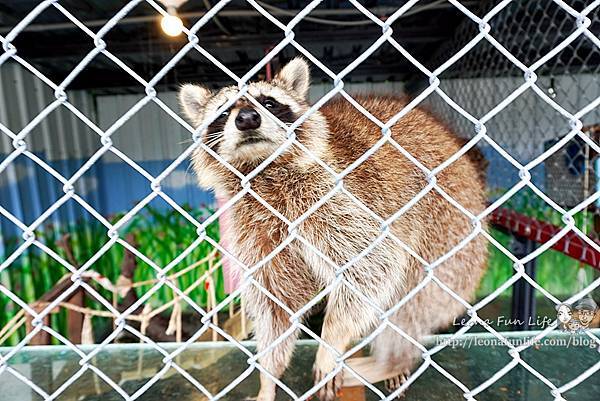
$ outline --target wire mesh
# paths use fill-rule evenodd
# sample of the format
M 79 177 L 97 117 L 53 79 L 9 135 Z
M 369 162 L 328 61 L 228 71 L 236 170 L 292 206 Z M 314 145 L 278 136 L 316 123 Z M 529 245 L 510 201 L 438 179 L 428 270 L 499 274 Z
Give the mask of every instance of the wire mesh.
M 140 3 L 146 3 L 164 16 L 167 12 L 154 0 L 132 0 L 94 33 L 56 0 L 42 1 L 6 35 L 0 38 L 4 52 L 0 56 L 0 66 L 10 60 L 21 65 L 53 90 L 55 99 L 17 133 L 0 124 L 0 132 L 12 142 L 13 150 L 0 164 L 1 173 L 18 157 L 26 157 L 63 184 L 63 195 L 28 225 L 0 206 L 0 213 L 22 231 L 22 244 L 0 264 L 1 273 L 30 248 L 36 248 L 67 269 L 71 283 L 52 301 L 35 308 L 24 302 L 6 286 L 0 284 L 0 291 L 31 318 L 31 331 L 17 345 L 0 357 L 0 369 L 26 384 L 44 400 L 56 399 L 83 374 L 90 370 L 126 400 L 138 399 L 169 370 L 174 368 L 210 400 L 220 399 L 257 369 L 294 400 L 309 399 L 344 369 L 382 399 L 394 399 L 428 369 L 435 369 L 458 387 L 469 401 L 474 399 L 512 369 L 521 366 L 544 383 L 555 400 L 564 400 L 562 395 L 600 370 L 600 361 L 566 383 L 557 386 L 520 357 L 532 344 L 515 345 L 479 317 L 477 312 L 518 279 L 525 280 L 556 305 L 580 300 L 600 284 L 599 278 L 567 300 L 557 299 L 524 272 L 524 264 L 534 259 L 567 234 L 574 233 L 599 253 L 600 247 L 576 222 L 574 216 L 599 199 L 594 180 L 587 180 L 585 191 L 569 200 L 562 199 L 560 191 L 544 185 L 536 174 L 554 176 L 552 166 L 540 172 L 543 162 L 562 161 L 565 154 L 575 160 L 583 152 L 587 161 L 600 151 L 596 138 L 583 128 L 596 123 L 599 104 L 597 64 L 591 62 L 600 50 L 600 40 L 590 27 L 598 22 L 599 1 L 573 6 L 562 0 L 543 2 L 514 2 L 506 0 L 491 4 L 479 16 L 456 0 L 448 1 L 468 18 L 467 26 L 456 38 L 457 47 L 440 54 L 441 65 L 432 70 L 414 58 L 393 36 L 392 24 L 419 6 L 419 0 L 407 1 L 383 21 L 357 1 L 350 1 L 371 23 L 381 28 L 381 36 L 341 72 L 333 72 L 295 40 L 295 27 L 321 3 L 313 0 L 285 24 L 273 16 L 265 4 L 252 0 L 246 2 L 280 29 L 284 38 L 241 77 L 200 46 L 197 31 L 230 2 L 221 0 L 191 27 L 183 29 L 188 41 L 159 72 L 148 81 L 110 52 L 104 39 L 109 32 Z M 298 227 L 335 193 L 345 191 L 343 179 L 371 155 L 367 152 L 338 174 L 300 143 L 295 132 L 309 117 L 336 95 L 342 96 L 381 129 L 381 140 L 372 151 L 386 143 L 394 146 L 427 178 L 426 192 L 418 194 L 406 207 L 407 211 L 428 191 L 436 191 L 472 223 L 472 231 L 461 243 L 435 261 L 423 262 L 427 279 L 387 311 L 351 285 L 344 273 L 390 233 L 388 226 L 394 219 L 381 220 L 381 236 L 342 267 L 330 262 L 336 278 L 299 310 L 291 310 L 253 277 L 256 273 L 292 241 L 297 240 L 320 256 L 323 252 L 299 234 Z M 201 134 L 210 123 L 243 96 L 264 112 L 269 113 L 248 93 L 249 81 L 288 44 L 333 80 L 334 87 L 289 126 L 272 117 L 288 136 L 281 147 L 249 174 L 241 174 L 202 141 Z M 344 90 L 344 79 L 384 43 L 392 46 L 428 79 L 428 86 L 389 121 L 379 121 Z M 155 86 L 188 52 L 198 51 L 237 83 L 237 94 L 219 108 L 213 117 L 197 128 L 190 125 L 158 98 Z M 252 180 L 294 144 L 332 175 L 336 187 L 296 220 L 288 220 L 253 191 Z M 21 32 L 39 15 L 52 6 L 93 40 L 94 47 L 62 82 L 55 83 L 22 57 L 14 43 Z M 71 102 L 66 91 L 72 81 L 101 53 L 145 88 L 145 96 L 106 129 L 101 129 Z M 111 137 L 144 106 L 152 102 L 188 131 L 193 143 L 159 175 L 152 175 L 116 147 Z M 207 228 L 244 196 L 250 196 L 286 223 L 290 234 L 271 254 L 249 267 L 207 234 Z M 516 257 L 485 231 L 484 219 L 521 189 L 529 189 L 563 217 L 564 226 L 552 239 L 521 259 Z M 162 190 L 161 183 L 198 149 L 202 149 L 238 176 L 242 190 L 206 219 L 198 220 Z M 454 117 L 456 130 L 471 138 L 456 155 L 432 169 L 425 167 L 391 138 L 390 130 L 406 114 L 434 95 Z M 470 304 L 436 277 L 435 268 L 457 253 L 478 234 L 485 237 L 513 262 L 514 273 L 505 284 L 475 304 Z M 338 285 L 347 286 L 376 311 L 380 322 L 375 330 L 342 354 L 304 325 L 302 317 Z M 475 216 L 451 198 L 437 182 L 436 177 L 468 150 L 481 143 L 497 155 L 490 160 L 511 168 L 514 182 L 497 184 L 502 190 L 484 211 Z M 57 108 L 66 108 L 97 135 L 102 145 L 73 175 L 63 176 L 28 148 L 29 133 Z M 470 321 L 446 342 L 428 349 L 388 318 L 427 284 L 437 285 L 466 308 Z M 97 212 L 75 189 L 76 182 L 108 151 L 115 155 L 147 180 L 149 194 L 114 222 Z M 174 259 L 160 266 L 120 234 L 120 230 L 154 199 L 162 199 L 196 228 L 197 237 Z M 244 270 L 240 286 L 207 312 L 171 279 L 172 269 L 202 243 L 208 243 Z M 252 285 L 289 314 L 290 329 L 257 352 L 252 351 L 216 324 L 213 318 Z M 392 394 L 385 394 L 359 375 L 348 363 L 348 357 L 368 344 L 385 329 L 393 330 L 419 348 L 422 359 L 418 368 Z M 508 348 L 511 361 L 475 388 L 468 388 L 431 358 L 478 323 Z M 299 329 L 310 334 L 324 349 L 336 354 L 335 367 L 303 394 L 297 394 L 261 365 L 261 358 Z M 79 267 L 61 256 L 36 236 L 36 230 L 67 201 L 75 201 L 106 228 L 106 240 L 97 252 Z M 156 279 L 145 293 L 125 310 L 119 310 L 90 284 L 85 275 L 110 248 L 119 245 L 153 269 Z M 248 356 L 248 368 L 219 392 L 214 394 L 177 364 L 177 356 L 208 330 L 213 330 Z M 128 320 L 163 286 L 200 314 L 202 327 L 173 350 L 167 351 Z M 123 331 L 148 344 L 163 356 L 163 368 L 131 395 L 93 364 L 93 359 Z M 113 332 L 88 353 L 52 328 L 47 319 L 53 309 L 81 288 L 107 310 L 114 320 Z M 51 394 L 8 364 L 38 333 L 46 332 L 78 355 L 80 368 Z M 512 126 L 509 119 L 496 116 L 523 112 L 523 105 L 532 104 L 527 98 L 537 102 L 524 111 L 533 115 L 528 126 Z M 459 80 L 444 80 L 456 70 L 473 72 L 471 78 L 481 78 L 480 85 L 466 85 Z M 573 26 L 570 34 L 564 37 L 549 37 L 562 30 L 551 29 L 555 12 L 562 24 Z M 525 22 L 526 31 L 502 32 L 516 14 Z M 567 96 L 575 79 L 587 80 L 588 84 L 578 84 L 575 98 Z M 557 327 L 556 321 L 533 337 L 541 340 Z M 540 41 L 548 46 L 521 46 L 524 35 L 535 45 Z M 600 346 L 600 339 L 590 331 L 585 334 Z M 573 142 L 580 147 L 574 151 L 562 148 Z

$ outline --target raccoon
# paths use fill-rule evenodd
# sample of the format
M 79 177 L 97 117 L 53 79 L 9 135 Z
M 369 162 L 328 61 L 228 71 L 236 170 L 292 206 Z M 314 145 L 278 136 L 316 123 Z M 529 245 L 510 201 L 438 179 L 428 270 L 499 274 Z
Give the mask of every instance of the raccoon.
M 464 313 L 466 306 L 443 289 L 447 287 L 466 300 L 472 299 L 485 269 L 487 254 L 485 239 L 476 231 L 486 225 L 459 211 L 457 203 L 475 216 L 486 208 L 483 172 L 475 158 L 466 153 L 433 176 L 422 171 L 435 168 L 459 151 L 464 142 L 428 112 L 417 107 L 408 112 L 387 132 L 345 100 L 333 98 L 294 130 L 296 142 L 290 144 L 286 128 L 311 108 L 307 99 L 310 83 L 309 65 L 299 57 L 286 64 L 272 80 L 249 83 L 248 92 L 262 107 L 242 97 L 210 123 L 200 136 L 211 152 L 198 148 L 191 158 L 200 186 L 227 200 L 238 196 L 232 206 L 227 236 L 231 253 L 244 265 L 255 268 L 252 283 L 243 289 L 248 311 L 254 322 L 260 367 L 279 379 L 288 365 L 300 329 L 291 316 L 325 290 L 326 304 L 321 339 L 331 347 L 319 346 L 313 370 L 316 383 L 325 382 L 318 392 L 322 401 L 334 400 L 343 383 L 339 357 L 354 343 L 384 324 L 370 343 L 373 357 L 387 372 L 392 389 L 400 386 L 423 352 L 406 335 L 418 340 L 450 325 L 454 318 Z M 202 86 L 185 84 L 178 95 L 185 114 L 195 128 L 213 119 L 216 111 L 239 92 L 236 87 L 227 87 L 214 92 Z M 393 96 L 355 96 L 356 101 L 380 121 L 387 122 L 407 105 L 407 99 Z M 277 384 L 261 371 L 258 401 L 274 401 Z M 269 163 L 263 163 L 286 142 L 287 148 Z M 241 179 L 259 166 L 263 169 L 244 184 Z M 451 250 L 457 251 L 447 258 L 439 259 Z M 272 114 L 286 126 L 277 124 Z M 432 188 L 434 182 L 442 191 Z

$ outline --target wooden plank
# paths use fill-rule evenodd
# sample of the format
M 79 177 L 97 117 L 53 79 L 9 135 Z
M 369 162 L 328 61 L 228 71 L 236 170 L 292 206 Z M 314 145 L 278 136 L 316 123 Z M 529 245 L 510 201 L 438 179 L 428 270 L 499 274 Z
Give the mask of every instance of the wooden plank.
M 343 370 L 344 378 L 344 384 L 342 389 L 339 393 L 339 397 L 340 401 L 365 401 L 366 397 L 366 393 L 364 385 L 355 379 L 359 383 L 346 383 L 346 377 L 348 376 L 355 377 L 347 370 Z M 357 359 L 364 359 L 360 357 L 362 354 L 362 350 L 359 350 L 350 357 L 347 361 L 349 365 L 354 368 L 353 361 Z M 351 385 L 348 384 L 355 384 Z
M 347 360 L 347 364 L 358 374 L 370 383 L 377 383 L 400 375 L 403 371 L 397 370 L 392 367 L 377 362 L 373 356 L 352 358 Z M 344 387 L 348 386 L 349 387 L 363 385 L 355 376 L 346 371 L 344 373 Z

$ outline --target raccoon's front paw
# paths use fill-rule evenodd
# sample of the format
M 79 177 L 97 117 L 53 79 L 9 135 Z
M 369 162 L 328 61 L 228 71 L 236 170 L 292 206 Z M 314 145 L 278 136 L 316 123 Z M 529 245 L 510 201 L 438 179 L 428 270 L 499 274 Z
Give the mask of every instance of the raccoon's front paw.
M 317 351 L 313 371 L 315 385 L 319 384 L 325 377 L 335 370 L 336 366 L 335 356 L 321 345 Z M 330 379 L 319 389 L 318 394 L 320 401 L 332 401 L 336 399 L 341 389 L 343 382 L 343 375 L 341 371 L 334 376 L 334 377 Z
M 319 390 L 318 395 L 320 401 L 333 401 L 339 396 L 343 383 L 343 376 L 342 372 L 341 371 L 323 385 Z M 315 364 L 314 373 L 314 381 L 315 385 L 321 382 L 331 371 L 326 371 L 319 369 Z

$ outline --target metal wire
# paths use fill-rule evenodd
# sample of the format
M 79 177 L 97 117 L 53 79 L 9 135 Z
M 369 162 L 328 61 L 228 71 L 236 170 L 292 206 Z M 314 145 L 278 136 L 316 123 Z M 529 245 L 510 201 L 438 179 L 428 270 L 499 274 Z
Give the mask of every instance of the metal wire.
M 579 12 L 561 0 L 553 0 L 556 5 L 567 12 L 575 27 L 570 35 L 531 63 L 525 64 L 494 39 L 490 21 L 510 4 L 510 0 L 501 1 L 480 18 L 457 0 L 447 0 L 478 27 L 478 33 L 433 71 L 423 65 L 392 37 L 394 22 L 414 11 L 418 0 L 409 0 L 383 21 L 355 0 L 350 1 L 370 22 L 382 28 L 380 38 L 337 75 L 295 40 L 294 28 L 320 4 L 319 0 L 312 1 L 286 24 L 280 23 L 259 0 L 246 1 L 283 32 L 283 39 L 243 76 L 239 77 L 199 45 L 196 32 L 228 4 L 229 0 L 220 0 L 189 29 L 184 29 L 189 40 L 156 75 L 147 81 L 108 50 L 103 38 L 140 3 L 146 3 L 165 16 L 166 11 L 153 0 L 131 0 L 97 31 L 93 32 L 55 0 L 45 0 L 40 3 L 0 40 L 4 53 L 0 55 L 0 66 L 8 60 L 18 63 L 54 90 L 55 99 L 18 133 L 0 124 L 1 133 L 11 139 L 14 149 L 0 164 L 1 173 L 19 156 L 27 157 L 62 183 L 64 194 L 28 226 L 0 205 L 0 213 L 22 231 L 23 244 L 0 264 L 1 273 L 29 248 L 38 248 L 69 270 L 73 284 L 42 310 L 36 311 L 5 286 L 0 285 L 0 292 L 33 317 L 31 332 L 9 352 L 0 357 L 0 373 L 7 372 L 26 384 L 44 400 L 54 400 L 87 371 L 92 371 L 126 400 L 134 400 L 147 391 L 171 368 L 176 369 L 211 401 L 220 399 L 255 370 L 262 371 L 294 400 L 305 400 L 342 369 L 350 371 L 381 399 L 392 400 L 428 369 L 435 369 L 459 387 L 467 400 L 471 400 L 517 366 L 523 367 L 543 382 L 555 400 L 564 400 L 563 394 L 600 370 L 600 361 L 560 387 L 555 385 L 519 356 L 533 344 L 515 346 L 478 316 L 478 311 L 505 290 L 503 285 L 473 306 L 436 278 L 436 267 L 459 251 L 476 235 L 482 234 L 514 263 L 515 272 L 507 286 L 521 277 L 556 304 L 561 303 L 524 272 L 524 264 L 538 256 L 568 232 L 573 231 L 599 252 L 599 246 L 575 225 L 573 216 L 600 197 L 600 190 L 570 210 L 566 210 L 543 193 L 531 180 L 531 171 L 557 150 L 557 144 L 523 165 L 488 135 L 486 124 L 508 106 L 524 91 L 531 90 L 570 124 L 571 129 L 559 144 L 578 137 L 594 151 L 600 153 L 600 147 L 582 132 L 582 119 L 600 104 L 599 96 L 580 109 L 569 111 L 558 104 L 539 86 L 537 72 L 554 56 L 578 38 L 585 37 L 600 48 L 600 40 L 590 32 L 590 14 L 600 6 L 600 0 L 595 1 Z M 363 204 L 358 205 L 382 223 L 382 234 L 369 247 L 342 266 L 335 265 L 298 232 L 297 227 L 339 190 L 358 202 L 344 187 L 344 177 L 385 144 L 391 144 L 412 162 L 427 178 L 429 190 L 434 190 L 473 222 L 473 232 L 457 246 L 435 261 L 420 260 L 427 274 L 423 284 L 408 293 L 397 305 L 385 311 L 345 280 L 343 272 L 350 268 L 383 238 L 390 237 L 403 244 L 386 229 L 402 211 L 385 221 Z M 287 132 L 288 140 L 270 157 L 249 174 L 243 175 L 199 140 L 199 135 L 209 123 L 194 129 L 158 98 L 154 86 L 190 51 L 199 51 L 238 84 L 238 95 L 217 111 L 214 118 L 242 96 L 248 97 L 248 81 L 287 45 L 292 46 L 333 80 L 335 86 L 290 126 L 276 121 Z M 308 152 L 297 140 L 294 131 L 328 100 L 339 93 L 381 129 L 382 138 L 376 145 L 345 170 L 338 174 L 309 151 L 309 156 L 327 170 L 336 182 L 335 188 L 295 221 L 287 220 L 252 190 L 250 181 L 293 144 Z M 332 352 L 337 352 L 302 323 L 301 316 L 339 284 L 345 285 L 379 312 L 381 323 L 376 330 L 338 358 L 335 370 L 305 393 L 298 395 L 259 364 L 258 359 L 299 328 L 310 334 L 319 344 Z M 476 388 L 468 388 L 431 358 L 448 344 L 426 349 L 387 318 L 429 283 L 436 284 L 465 307 L 470 317 L 469 325 L 447 338 L 449 343 L 478 323 L 506 346 L 512 360 Z M 344 78 L 385 43 L 394 47 L 428 78 L 429 84 L 415 99 L 388 121 L 380 121 L 356 102 L 344 89 Z M 469 122 L 475 134 L 465 147 L 441 165 L 433 169 L 426 168 L 390 136 L 390 127 L 434 92 Z M 440 75 L 453 66 L 480 42 L 489 43 L 522 72 L 522 83 L 484 115 L 479 117 L 468 112 L 442 90 Z M 520 181 L 479 215 L 473 215 L 437 185 L 436 176 L 479 141 L 487 143 L 519 171 Z M 482 229 L 481 221 L 519 189 L 528 187 L 563 216 L 565 227 L 550 241 L 523 258 L 517 258 Z M 62 82 L 55 83 L 19 55 L 15 40 L 40 14 L 53 6 L 94 41 L 94 47 Z M 289 235 L 277 249 L 255 265 L 247 266 L 205 234 L 207 227 L 244 195 L 250 195 L 289 226 Z M 109 58 L 145 88 L 146 95 L 104 131 L 69 102 L 66 88 L 99 53 Z M 161 189 L 161 182 L 198 148 L 202 148 L 240 178 L 243 189 L 205 221 L 197 221 Z M 111 136 L 150 101 L 156 104 L 190 133 L 195 141 L 158 176 L 153 176 L 114 145 Z M 259 284 L 252 275 L 294 239 L 299 241 L 326 260 L 336 272 L 336 279 L 307 305 L 294 312 Z M 120 237 L 118 230 L 155 198 L 162 198 L 197 228 L 198 238 L 177 258 L 162 268 Z M 208 313 L 166 278 L 170 269 L 204 240 L 245 269 L 241 286 Z M 62 175 L 28 149 L 28 136 L 52 111 L 62 107 L 68 109 L 100 137 L 102 147 L 69 178 Z M 211 318 L 249 286 L 256 286 L 266 296 L 290 314 L 291 329 L 256 355 L 212 322 Z M 106 152 L 111 152 L 147 179 L 149 194 L 112 225 L 75 191 L 74 185 Z M 422 351 L 423 362 L 402 386 L 387 396 L 352 370 L 346 360 L 355 350 L 370 343 L 377 334 L 388 327 L 408 339 Z M 115 244 L 120 244 L 154 269 L 158 282 L 125 311 L 120 312 L 82 279 L 82 275 Z M 35 230 L 68 200 L 74 200 L 106 227 L 107 243 L 81 267 L 76 267 L 50 249 L 36 237 Z M 172 352 L 168 352 L 127 322 L 127 318 L 163 286 L 167 286 L 202 315 L 203 327 L 189 340 Z M 248 368 L 226 387 L 214 395 L 176 363 L 175 357 L 208 329 L 214 330 L 248 356 Z M 44 323 L 44 318 L 78 288 L 82 288 L 114 315 L 115 331 L 91 352 L 86 353 Z M 133 394 L 129 394 L 90 361 L 122 331 L 127 331 L 163 355 L 164 367 Z M 40 331 L 48 332 L 80 357 L 80 369 L 50 394 L 7 363 Z M 581 298 L 600 285 L 598 278 L 580 292 L 564 302 L 572 302 Z M 536 335 L 534 339 L 541 339 L 555 328 L 554 323 Z M 403 210 L 410 208 L 429 191 L 422 191 Z M 600 346 L 600 339 L 588 331 L 587 335 Z M 404 244 L 406 252 L 419 256 Z M 488 93 L 482 92 L 476 95 L 485 98 Z

